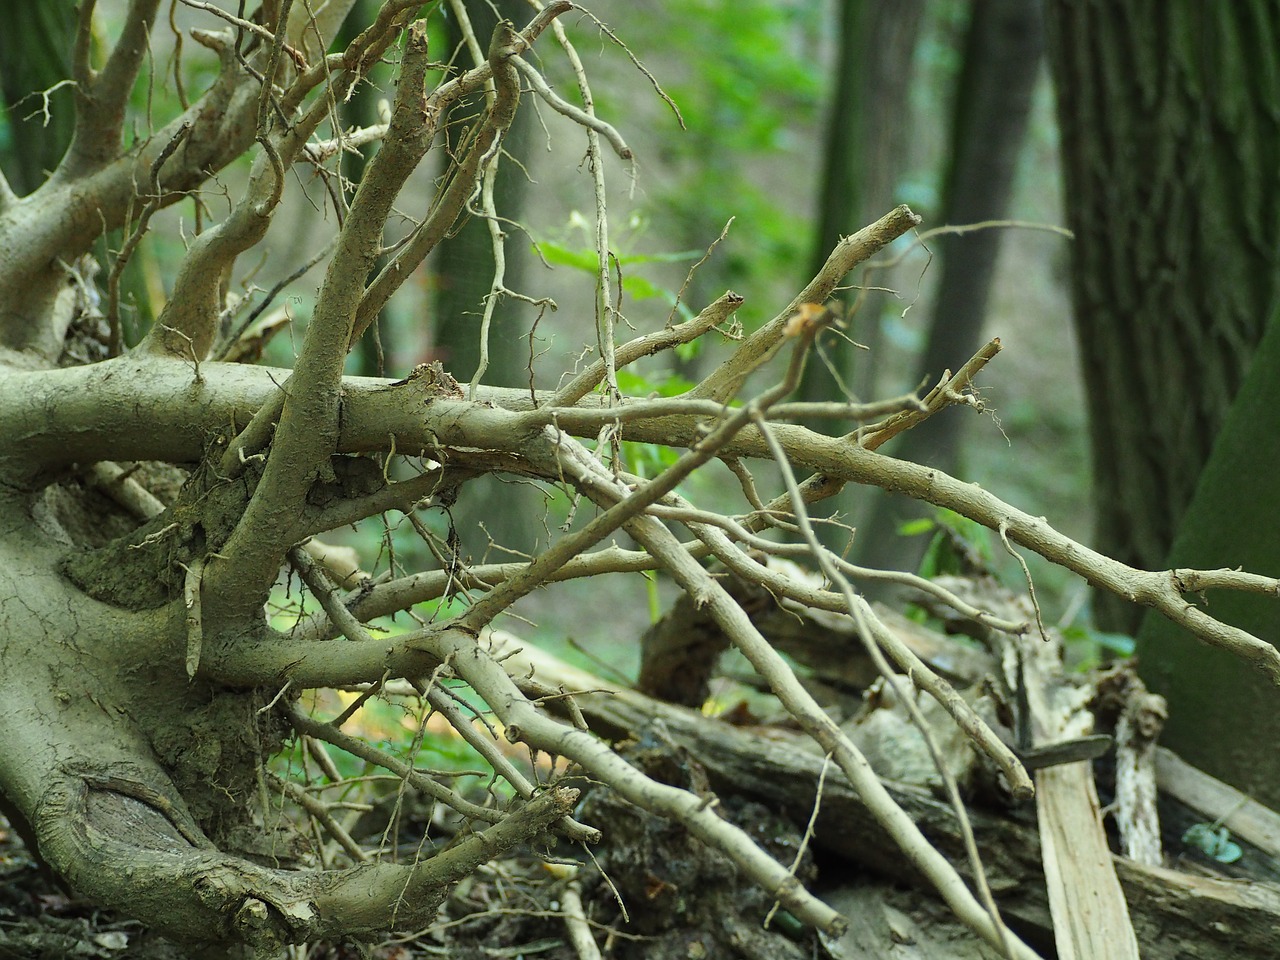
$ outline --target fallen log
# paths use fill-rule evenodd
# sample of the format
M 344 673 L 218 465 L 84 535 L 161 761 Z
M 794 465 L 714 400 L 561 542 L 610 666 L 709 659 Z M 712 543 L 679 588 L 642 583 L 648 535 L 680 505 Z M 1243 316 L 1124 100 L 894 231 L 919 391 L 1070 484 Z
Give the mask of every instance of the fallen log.
M 814 823 L 813 843 L 825 866 L 819 888 L 838 889 L 842 875 L 851 879 L 866 870 L 893 882 L 914 885 L 922 897 L 929 896 L 927 885 L 877 824 L 844 778 L 829 765 L 823 778 L 824 760 L 812 743 L 798 733 L 778 728 L 740 727 L 609 684 L 529 647 L 506 661 L 514 677 L 531 675 L 541 684 L 569 690 L 593 690 L 572 698 L 593 730 L 611 740 L 653 739 L 679 750 L 702 766 L 712 790 L 721 795 L 736 794 L 762 801 L 804 823 L 813 809 L 820 777 L 825 782 Z M 1271 960 L 1276 954 L 1280 925 L 1280 885 L 1268 881 L 1201 876 L 1165 867 L 1146 866 L 1111 855 L 1143 957 L 1149 960 L 1195 956 L 1200 960 Z M 969 811 L 987 877 L 1003 915 L 1020 936 L 1048 951 L 1053 943 L 1053 932 L 1033 803 L 995 808 L 973 805 Z M 889 782 L 891 793 L 931 841 L 968 876 L 956 814 L 928 790 Z M 561 708 L 562 700 L 546 700 L 549 709 Z

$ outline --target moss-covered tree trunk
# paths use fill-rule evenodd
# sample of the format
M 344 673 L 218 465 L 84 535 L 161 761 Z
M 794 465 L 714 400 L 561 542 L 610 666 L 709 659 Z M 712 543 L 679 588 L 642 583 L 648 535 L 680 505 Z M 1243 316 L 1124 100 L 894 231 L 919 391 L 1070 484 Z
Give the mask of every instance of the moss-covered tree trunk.
M 1160 616 L 1145 616 L 1137 639 L 1142 671 L 1149 684 L 1165 695 L 1173 707 L 1163 736 L 1189 760 L 1246 791 L 1271 807 L 1280 807 L 1280 757 L 1268 746 L 1280 741 L 1280 721 L 1274 685 L 1238 659 L 1204 645 Z M 1177 567 L 1244 567 L 1271 576 L 1280 576 L 1280 544 L 1271 521 L 1273 505 L 1280 501 L 1280 445 L 1276 441 L 1280 404 L 1280 325 L 1273 321 L 1256 354 L 1248 376 L 1222 428 L 1184 517 L 1167 563 Z M 1218 592 L 1187 598 L 1272 644 L 1280 643 L 1275 597 Z
M 1280 115 L 1280 8 L 1269 2 L 1202 3 L 1197 0 L 1135 0 L 1096 2 L 1053 0 L 1048 5 L 1048 47 L 1057 91 L 1068 224 L 1076 234 L 1071 285 L 1089 406 L 1099 548 L 1136 566 L 1157 567 L 1164 562 L 1205 461 L 1274 309 L 1280 285 Z M 1110 626 L 1133 630 L 1137 610 L 1107 604 L 1098 613 Z

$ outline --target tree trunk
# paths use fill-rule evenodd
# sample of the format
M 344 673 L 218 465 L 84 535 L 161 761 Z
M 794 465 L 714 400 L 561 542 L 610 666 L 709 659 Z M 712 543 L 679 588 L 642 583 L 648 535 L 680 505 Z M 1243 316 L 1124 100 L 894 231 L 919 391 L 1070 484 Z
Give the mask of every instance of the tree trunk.
M 1280 742 L 1280 712 L 1276 708 L 1276 687 L 1239 660 L 1195 640 L 1160 617 L 1147 616 L 1138 635 L 1138 655 L 1146 682 L 1165 696 L 1171 707 L 1163 738 L 1193 763 L 1240 788 L 1268 806 L 1280 809 L 1280 754 L 1260 746 Z M 1276 442 L 1276 412 L 1280 407 L 1280 326 L 1273 318 L 1266 336 L 1260 344 L 1246 380 L 1221 429 L 1192 500 L 1183 516 L 1169 562 L 1174 567 L 1244 567 L 1271 576 L 1280 576 L 1280 542 L 1268 521 L 1273 505 L 1280 501 L 1280 446 Z M 1274 595 L 1215 592 L 1208 597 L 1188 597 L 1265 641 L 1280 645 Z
M 807 276 L 815 275 L 839 240 L 861 224 L 873 220 L 894 203 L 894 190 L 906 159 L 910 125 L 907 121 L 915 46 L 925 6 L 921 0 L 842 0 L 839 9 L 839 48 L 835 62 L 835 80 L 829 117 L 826 125 L 816 244 Z M 873 395 L 873 365 L 840 340 L 832 355 L 842 381 L 866 399 Z M 810 364 L 801 390 L 805 400 L 843 399 L 842 392 L 822 363 Z M 883 296 L 872 292 L 863 300 L 854 322 L 853 336 L 866 345 L 876 341 Z
M 71 139 L 74 123 L 70 107 L 72 96 L 70 87 L 55 88 L 70 75 L 68 54 L 76 23 L 75 8 L 71 3 L 55 2 L 27 6 L 21 15 L 10 15 L 0 36 L 0 87 L 3 93 L 8 142 L 0 149 L 4 172 L 17 194 L 25 195 L 36 189 L 56 166 Z
M 1042 60 L 1043 30 L 1040 4 L 1023 0 L 979 0 L 974 6 L 964 49 L 964 64 L 954 102 L 949 169 L 945 180 L 943 223 L 959 225 L 1005 218 Z M 934 242 L 935 253 L 940 254 L 942 272 L 927 344 L 918 366 L 916 378 L 934 385 L 946 369 L 955 370 L 978 350 L 1003 231 L 987 230 L 961 236 L 941 237 Z M 917 569 L 927 538 L 898 536 L 895 531 L 904 522 L 922 514 L 921 504 L 881 495 L 858 540 L 860 563 L 890 569 Z M 946 410 L 908 431 L 893 455 L 954 473 L 962 448 L 964 419 L 968 411 Z
M 1137 567 L 1162 566 L 1206 459 L 1276 306 L 1280 276 L 1280 194 L 1274 187 L 1280 163 L 1280 68 L 1280 9 L 1267 2 L 1202 3 L 1197 0 L 1049 1 L 1047 22 L 1048 48 L 1057 91 L 1068 224 L 1075 234 L 1072 285 L 1090 419 L 1099 549 Z M 1139 611 L 1099 597 L 1097 618 L 1111 628 L 1135 630 Z
M 397 326 L 388 322 L 394 311 L 385 307 L 372 322 L 352 351 L 352 359 L 349 369 L 361 376 L 384 376 L 397 352 Z M 373 126 L 380 122 L 378 104 L 384 88 L 391 78 L 387 65 L 380 65 L 370 71 L 369 83 L 359 85 L 347 101 L 338 106 L 344 125 L 351 129 Z M 352 195 L 362 178 L 365 167 L 376 148 L 373 143 L 345 151 L 341 159 L 340 171 Z M 346 44 L 352 41 L 367 22 L 377 14 L 377 4 L 372 0 L 357 0 L 337 39 L 338 43 Z M 379 259 L 379 268 L 386 262 L 384 257 Z
M 494 256 L 489 224 L 474 215 L 440 246 L 434 267 L 435 296 L 432 323 L 432 347 L 451 374 L 464 384 L 470 380 L 480 363 L 480 324 L 494 274 Z M 537 490 L 486 477 L 477 479 L 473 494 L 456 506 L 450 514 L 463 551 L 478 558 L 487 554 L 491 542 L 525 553 L 536 551 L 546 503 Z M 494 188 L 495 205 L 505 219 L 499 225 L 505 235 L 505 287 L 521 292 L 529 256 L 529 239 L 520 227 L 528 182 L 528 147 L 534 124 L 531 111 L 520 110 L 507 134 Z M 503 386 L 528 386 L 529 334 L 538 308 L 499 294 L 488 336 L 488 365 L 483 382 Z M 499 16 L 523 23 L 529 9 L 517 0 L 498 0 L 494 9 L 482 4 L 470 8 L 471 25 L 484 48 Z M 483 108 L 483 97 L 458 106 L 451 114 L 452 141 L 462 137 Z M 463 38 L 453 17 L 448 18 L 449 49 L 458 50 Z M 479 210 L 478 195 L 471 205 Z
M 435 266 L 437 289 L 433 327 L 434 342 L 448 371 L 465 384 L 477 370 L 480 356 L 479 315 L 490 292 L 494 261 L 489 225 L 482 219 L 473 215 L 440 247 Z M 530 110 L 519 111 L 504 141 L 505 156 L 499 167 L 495 187 L 495 203 L 505 220 L 499 226 L 506 235 L 506 287 L 521 291 L 529 238 L 509 221 L 520 222 L 529 175 L 521 158 L 526 155 L 533 119 Z M 489 365 L 483 382 L 503 386 L 527 386 L 528 328 L 527 306 L 500 295 L 489 336 Z M 493 10 L 481 3 L 470 9 L 471 24 L 483 50 L 486 46 L 499 16 L 523 23 L 529 7 L 514 0 L 498 0 Z M 450 113 L 452 147 L 483 109 L 482 96 L 459 106 Z M 448 18 L 449 49 L 457 49 L 463 38 L 453 17 Z M 479 197 L 474 198 L 472 208 L 479 210 Z M 468 60 L 465 48 L 459 57 Z

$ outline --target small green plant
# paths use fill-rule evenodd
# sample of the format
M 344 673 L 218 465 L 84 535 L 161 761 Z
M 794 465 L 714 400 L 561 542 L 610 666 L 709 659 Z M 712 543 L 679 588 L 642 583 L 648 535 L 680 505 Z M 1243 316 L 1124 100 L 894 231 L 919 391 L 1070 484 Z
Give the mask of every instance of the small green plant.
M 1183 833 L 1182 839 L 1185 844 L 1198 850 L 1220 863 L 1229 864 L 1239 860 L 1243 852 L 1240 846 L 1231 839 L 1230 831 L 1218 822 L 1211 823 L 1203 822 L 1194 824 Z
M 901 525 L 897 532 L 904 536 L 933 535 L 918 570 L 919 575 L 928 579 L 944 575 L 958 575 L 979 572 L 989 572 L 995 567 L 995 558 L 989 539 L 989 531 L 978 523 L 946 509 L 935 509 L 933 516 L 913 520 Z

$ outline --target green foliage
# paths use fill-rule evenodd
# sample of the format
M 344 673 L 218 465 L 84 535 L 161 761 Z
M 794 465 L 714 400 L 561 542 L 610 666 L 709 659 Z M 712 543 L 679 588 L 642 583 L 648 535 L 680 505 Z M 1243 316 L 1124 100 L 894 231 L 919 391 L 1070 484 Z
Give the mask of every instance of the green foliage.
M 1093 668 L 1109 660 L 1131 656 L 1135 648 L 1135 638 L 1125 634 L 1099 630 L 1087 625 L 1074 625 L 1062 630 L 1064 642 L 1078 659 L 1076 668 L 1084 670 Z
M 996 551 L 991 532 L 986 527 L 946 509 L 939 508 L 929 517 L 914 519 L 899 526 L 898 533 L 904 536 L 932 536 L 917 573 L 929 580 L 939 576 L 985 574 L 994 576 L 1011 589 L 1025 590 L 1024 574 L 1014 560 L 1005 553 Z M 1118 657 L 1132 656 L 1135 646 L 1134 638 L 1124 634 L 1097 630 L 1087 622 L 1064 627 L 1062 637 L 1075 669 L 1087 670 Z M 915 619 L 923 621 L 928 618 L 918 611 Z
M 702 257 L 702 251 L 696 250 L 648 253 L 634 252 L 651 224 L 645 211 L 636 210 L 631 213 L 624 228 L 616 233 L 611 242 L 611 274 L 615 283 L 620 276 L 623 303 L 659 300 L 669 308 L 676 305 L 677 293 L 640 272 L 635 268 L 676 263 L 691 263 Z M 535 243 L 536 250 L 545 262 L 552 266 L 562 266 L 596 276 L 599 270 L 598 256 L 595 246 L 594 227 L 581 212 L 575 210 L 571 214 L 558 239 L 542 238 Z M 681 303 L 680 308 L 685 319 L 689 316 L 687 308 Z
M 623 454 L 630 471 L 646 479 L 657 475 L 676 462 L 679 455 L 672 449 L 663 445 L 648 443 L 624 442 Z
M 917 519 L 904 524 L 897 530 L 901 536 L 933 535 L 917 573 L 927 579 L 943 575 L 964 575 L 979 571 L 989 571 L 995 567 L 995 558 L 990 542 L 988 529 L 977 523 L 946 509 L 935 509 L 933 516 Z
M 629 369 L 617 371 L 618 388 L 625 394 L 640 397 L 645 397 L 653 395 L 664 397 L 673 397 L 681 395 L 693 387 L 692 383 L 676 374 L 665 370 L 659 371 L 651 376 L 646 376 Z
M 779 176 L 788 177 L 783 164 L 800 165 L 817 173 L 821 152 L 804 125 L 816 120 L 825 79 L 814 50 L 828 19 L 820 4 L 780 4 L 763 0 L 696 0 L 680 5 L 680 16 L 638 17 L 626 24 L 627 41 L 638 51 L 663 51 L 662 82 L 680 106 L 688 129 L 663 137 L 661 161 L 675 172 L 648 186 L 671 233 L 690 243 L 704 244 L 732 218 L 751 227 L 749 242 L 730 244 L 709 270 L 717 284 L 750 284 L 758 299 L 771 282 L 793 278 L 808 253 L 807 198 L 779 195 Z M 806 204 L 802 214 L 794 210 L 795 202 Z

